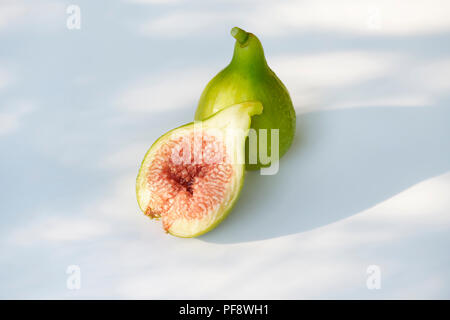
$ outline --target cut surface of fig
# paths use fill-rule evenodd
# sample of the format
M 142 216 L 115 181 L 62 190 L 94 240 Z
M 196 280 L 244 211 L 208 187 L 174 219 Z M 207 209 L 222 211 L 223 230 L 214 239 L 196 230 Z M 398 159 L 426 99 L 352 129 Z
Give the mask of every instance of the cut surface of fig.
M 151 217 L 161 217 L 164 229 L 169 230 L 172 224 L 178 219 L 183 218 L 189 220 L 199 219 L 205 216 L 222 201 L 226 200 L 227 194 L 227 187 L 231 181 L 233 173 L 233 166 L 228 163 L 226 156 L 222 156 L 220 160 L 209 163 L 205 158 L 207 148 L 221 148 L 224 155 L 226 151 L 223 142 L 206 132 L 201 132 L 196 139 L 203 141 L 195 141 L 193 132 L 182 137 L 169 140 L 165 146 L 158 151 L 148 168 L 147 180 L 151 193 L 151 198 L 145 213 Z M 189 161 L 179 163 L 173 159 L 173 153 L 180 149 L 184 152 L 187 144 L 191 152 Z M 196 142 L 200 144 L 199 150 L 193 150 L 193 146 Z M 202 160 L 196 162 L 195 158 L 200 159 L 200 155 Z
M 223 109 L 204 121 L 189 124 L 173 130 L 160 137 L 152 146 L 146 154 L 137 178 L 137 197 L 140 208 L 148 217 L 161 219 L 164 230 L 174 235 L 182 237 L 191 237 L 200 235 L 214 228 L 229 212 L 237 199 L 244 180 L 244 169 L 245 139 L 250 128 L 251 116 L 262 112 L 262 105 L 258 102 L 246 102 Z

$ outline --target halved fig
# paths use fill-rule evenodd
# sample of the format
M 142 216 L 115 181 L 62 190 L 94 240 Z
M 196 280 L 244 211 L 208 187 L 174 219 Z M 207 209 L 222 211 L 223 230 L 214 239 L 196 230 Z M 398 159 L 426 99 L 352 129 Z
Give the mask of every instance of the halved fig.
M 262 114 L 262 103 L 250 101 L 242 103 L 225 108 L 203 121 L 188 124 L 170 131 L 159 138 L 150 148 L 145 156 L 138 174 L 136 189 L 138 202 L 142 211 L 149 217 L 161 219 L 164 229 L 170 234 L 181 237 L 195 237 L 210 231 L 222 221 L 231 210 L 237 200 L 243 184 L 245 168 L 245 140 L 250 127 L 252 115 Z

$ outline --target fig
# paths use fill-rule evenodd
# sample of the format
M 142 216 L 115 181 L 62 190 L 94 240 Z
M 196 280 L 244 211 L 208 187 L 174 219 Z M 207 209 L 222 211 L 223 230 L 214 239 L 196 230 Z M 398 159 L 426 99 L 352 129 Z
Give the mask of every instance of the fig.
M 265 152 L 265 156 L 270 155 L 272 160 L 281 158 L 289 148 L 294 138 L 296 123 L 296 114 L 288 90 L 267 64 L 261 43 L 255 35 L 236 27 L 231 30 L 231 34 L 236 40 L 233 57 L 229 65 L 221 71 L 209 82 L 201 95 L 195 115 L 195 120 L 202 120 L 230 105 L 252 100 L 259 101 L 264 105 L 264 112 L 260 115 L 253 117 L 251 126 L 261 138 L 263 132 L 267 135 L 267 145 L 262 147 L 268 150 L 259 150 L 262 146 L 260 141 L 257 153 L 257 161 L 247 161 L 246 169 L 253 170 L 269 166 L 271 161 L 262 160 L 261 151 Z M 278 141 L 270 141 L 271 137 L 268 133 L 278 128 L 279 148 L 279 154 L 271 154 L 271 146 Z M 246 158 L 249 159 L 249 143 L 246 147 Z M 266 128 L 267 131 L 259 131 Z
M 198 236 L 211 230 L 219 224 L 228 214 L 237 200 L 244 182 L 245 164 L 245 142 L 251 123 L 251 116 L 262 113 L 263 107 L 261 103 L 256 101 L 249 101 L 224 108 L 203 121 L 193 122 L 169 131 L 154 142 L 146 154 L 141 165 L 136 182 L 136 190 L 138 203 L 141 209 L 147 216 L 161 220 L 165 231 L 179 237 L 193 237 Z

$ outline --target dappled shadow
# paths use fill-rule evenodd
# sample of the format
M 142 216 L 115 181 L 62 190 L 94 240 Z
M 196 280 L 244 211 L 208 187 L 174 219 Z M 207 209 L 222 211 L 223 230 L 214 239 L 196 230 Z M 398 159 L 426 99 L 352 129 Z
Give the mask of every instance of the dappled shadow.
M 297 138 L 291 149 L 281 161 L 278 174 L 271 176 L 262 176 L 257 172 L 249 172 L 239 201 L 230 216 L 213 231 L 201 237 L 202 241 L 218 243 L 235 243 L 267 239 L 301 232 L 327 225 L 355 214 L 391 197 L 414 184 L 423 180 L 450 170 L 450 131 L 448 123 L 450 116 L 450 108 L 436 107 L 374 107 L 313 112 L 299 116 L 297 122 Z

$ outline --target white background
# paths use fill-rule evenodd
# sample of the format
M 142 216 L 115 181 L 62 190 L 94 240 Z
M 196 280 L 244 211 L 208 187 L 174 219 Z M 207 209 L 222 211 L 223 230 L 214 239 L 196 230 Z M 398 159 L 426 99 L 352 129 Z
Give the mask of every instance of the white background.
M 180 0 L 88 1 L 45 1 L 4 0 L 0 2 L 0 229 L 0 298 L 364 298 L 450 298 L 449 252 L 450 206 L 450 7 L 447 1 L 184 1 Z M 297 114 L 297 134 L 293 146 L 281 161 L 278 175 L 261 177 L 258 172 L 248 173 L 240 200 L 231 215 L 217 229 L 197 239 L 180 239 L 164 234 L 161 226 L 138 211 L 133 188 L 141 159 L 154 140 L 167 131 L 192 120 L 198 99 L 206 83 L 230 61 L 234 42 L 228 31 L 236 25 L 256 34 L 263 43 L 268 63 L 289 89 Z M 66 26 L 68 4 L 78 4 L 81 10 L 81 30 L 69 30 Z M 66 268 L 75 264 L 81 269 L 81 289 L 68 290 Z M 381 268 L 381 289 L 369 290 L 366 284 L 370 264 Z

